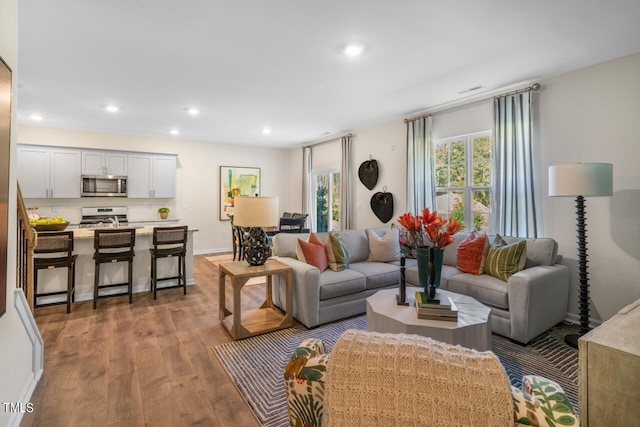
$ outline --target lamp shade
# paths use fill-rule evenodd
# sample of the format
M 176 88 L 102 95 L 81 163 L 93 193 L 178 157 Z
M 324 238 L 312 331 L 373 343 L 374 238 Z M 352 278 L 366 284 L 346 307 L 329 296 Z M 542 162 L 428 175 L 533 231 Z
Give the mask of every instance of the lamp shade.
M 582 196 L 586 197 L 603 196 L 611 196 L 613 191 L 613 165 L 609 163 L 577 163 L 573 164 L 565 164 L 549 166 L 549 196 Z
M 254 197 L 244 196 L 234 198 L 233 221 L 234 226 L 245 227 L 274 227 L 279 225 L 279 201 L 278 197 Z

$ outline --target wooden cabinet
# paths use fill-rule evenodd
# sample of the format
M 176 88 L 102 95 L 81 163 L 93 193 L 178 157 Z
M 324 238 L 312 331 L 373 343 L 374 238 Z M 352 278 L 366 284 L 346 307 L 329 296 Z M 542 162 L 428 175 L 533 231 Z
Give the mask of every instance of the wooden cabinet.
M 175 197 L 176 165 L 176 155 L 135 154 L 129 154 L 128 159 L 129 170 L 128 177 L 128 198 L 171 198 Z
M 106 175 L 127 176 L 127 153 L 106 151 L 90 150 L 82 150 L 82 174 L 89 175 Z
M 22 145 L 18 147 L 18 178 L 24 198 L 79 198 L 81 191 L 81 150 L 52 147 Z
M 583 427 L 594 427 L 605 426 L 609 427 L 637 425 L 640 415 L 640 333 L 640 299 L 623 309 L 616 315 L 579 339 L 579 382 L 580 416 Z

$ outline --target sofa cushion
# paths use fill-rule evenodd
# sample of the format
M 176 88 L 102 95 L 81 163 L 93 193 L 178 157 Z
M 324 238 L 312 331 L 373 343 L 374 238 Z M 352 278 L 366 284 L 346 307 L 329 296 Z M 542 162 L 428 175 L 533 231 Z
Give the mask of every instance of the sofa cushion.
M 447 287 L 449 278 L 463 273 L 454 266 L 443 265 L 441 273 L 440 282 L 440 287 L 446 290 L 449 288 Z M 406 267 L 405 275 L 405 279 L 406 283 L 415 285 L 419 287 L 419 274 L 417 266 L 417 261 L 410 267 Z M 407 265 L 409 264 L 409 260 L 407 260 Z
M 457 266 L 457 251 L 460 244 L 468 237 L 469 233 L 467 232 L 458 232 L 453 235 L 454 240 L 451 244 L 446 246 L 443 256 L 443 265 Z
M 502 280 L 507 281 L 511 275 L 523 269 L 526 256 L 526 242 L 522 240 L 507 245 L 500 235 L 496 236 L 490 247 L 486 258 L 485 267 L 485 272 L 490 275 Z
M 526 257 L 525 268 L 528 268 L 539 265 L 553 265 L 557 263 L 557 256 L 558 244 L 553 238 L 528 238 L 504 237 L 504 239 L 507 243 L 511 243 L 522 240 L 526 241 Z
M 353 294 L 366 290 L 366 280 L 365 276 L 358 272 L 351 269 L 347 269 L 337 272 L 327 269 L 320 274 L 319 285 L 319 299 L 322 301 L 346 295 Z
M 364 230 L 343 230 L 337 232 L 346 246 L 350 255 L 351 261 L 352 263 L 366 261 L 369 255 L 369 243 L 366 234 Z
M 297 259 L 296 249 L 297 247 L 297 239 L 300 238 L 306 241 L 309 237 L 309 233 L 279 233 L 272 237 L 273 250 L 274 256 L 288 257 L 292 258 Z M 321 234 L 318 234 L 319 239 Z
M 478 275 L 479 274 L 483 274 L 484 270 L 485 258 L 489 245 L 488 239 L 486 234 L 478 234 L 471 232 L 460 244 L 458 247 L 457 256 L 457 268 L 464 272 Z
M 363 262 L 351 264 L 350 269 L 360 272 L 366 277 L 366 289 L 375 289 L 400 283 L 400 267 L 389 263 L 371 262 Z
M 334 271 L 341 271 L 349 267 L 350 262 L 350 258 L 347 247 L 342 241 L 339 235 L 331 231 L 324 242 L 325 251 L 327 256 L 328 264 L 329 268 Z
M 308 242 L 298 238 L 298 248 L 296 251 L 298 260 L 314 266 L 322 272 L 328 268 L 328 262 L 326 252 L 323 244 L 314 233 L 310 234 Z
M 394 228 L 389 230 L 380 238 L 378 234 L 371 230 L 367 230 L 367 233 L 369 241 L 369 256 L 367 261 L 372 262 L 388 262 L 400 260 L 400 250 L 398 230 Z
M 475 275 L 466 273 L 462 273 L 449 278 L 447 282 L 447 290 L 458 293 L 470 296 L 482 303 L 487 305 L 504 309 L 508 309 L 508 301 L 507 282 L 501 280 L 487 274 L 479 275 Z

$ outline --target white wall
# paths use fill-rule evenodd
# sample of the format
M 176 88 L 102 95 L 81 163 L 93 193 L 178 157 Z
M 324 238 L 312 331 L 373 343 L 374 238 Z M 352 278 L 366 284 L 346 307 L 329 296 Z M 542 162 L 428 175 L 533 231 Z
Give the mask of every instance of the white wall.
M 542 174 L 543 178 L 541 191 L 548 195 L 547 169 L 549 165 L 576 162 L 613 162 L 614 176 L 614 193 L 612 198 L 587 198 L 586 203 L 589 279 L 592 304 L 591 317 L 608 319 L 620 309 L 640 297 L 640 169 L 637 164 L 640 156 L 640 54 L 631 56 L 541 81 L 542 87 L 539 97 L 539 109 Z M 573 273 L 569 312 L 578 313 L 577 252 L 574 198 L 544 198 L 542 203 L 544 233 L 559 240 L 559 252 L 564 255 Z
M 219 221 L 219 166 L 244 166 L 261 168 L 261 195 L 279 196 L 280 211 L 291 210 L 298 207 L 289 202 L 289 150 L 283 149 L 240 146 L 181 140 L 176 138 L 158 138 L 106 133 L 56 129 L 21 125 L 18 129 L 18 143 L 23 144 L 33 144 L 178 154 L 175 199 L 140 199 L 98 198 L 62 199 L 29 199 L 24 202 L 30 207 L 38 207 L 38 213 L 49 216 L 59 214 L 73 222 L 81 220 L 80 207 L 90 206 L 125 205 L 129 207 L 128 216 L 130 220 L 157 219 L 157 207 L 168 206 L 171 210 L 169 218 L 177 218 L 182 223 L 199 230 L 194 236 L 194 252 L 200 253 L 231 250 L 231 231 L 229 221 Z
M 14 294 L 16 286 L 16 198 L 16 186 L 12 184 L 9 193 L 9 205 L 7 271 L 7 311 L 0 319 L 0 402 L 27 403 L 35 384 L 32 372 L 32 346 L 27 334 L 14 305 Z M 15 148 L 16 140 L 16 103 L 18 63 L 17 58 L 17 0 L 0 0 L 0 55 L 12 70 L 13 85 L 12 98 L 10 177 L 10 182 L 15 183 L 15 166 L 16 152 Z M 20 414 L 6 411 L 3 404 L 0 408 L 0 426 L 4 426 L 17 423 L 20 418 Z

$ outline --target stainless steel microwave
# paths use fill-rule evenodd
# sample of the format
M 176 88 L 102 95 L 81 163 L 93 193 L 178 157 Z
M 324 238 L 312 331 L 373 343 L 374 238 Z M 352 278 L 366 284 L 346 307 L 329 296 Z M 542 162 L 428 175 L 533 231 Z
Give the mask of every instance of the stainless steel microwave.
M 82 197 L 127 197 L 127 176 L 101 175 L 82 175 L 81 179 L 82 183 L 81 194 Z

